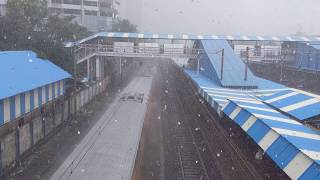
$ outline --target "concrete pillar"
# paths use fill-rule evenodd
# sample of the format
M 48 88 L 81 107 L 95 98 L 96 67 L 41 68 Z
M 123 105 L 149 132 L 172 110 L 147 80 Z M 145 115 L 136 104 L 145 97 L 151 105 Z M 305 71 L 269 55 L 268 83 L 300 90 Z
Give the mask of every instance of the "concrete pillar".
M 87 59 L 87 77 L 89 81 L 90 79 L 90 59 Z
M 105 76 L 105 67 L 106 59 L 101 59 L 100 61 L 100 65 L 101 69 L 100 67 L 101 73 L 100 71 L 101 77 L 102 80 Z
M 99 80 L 101 79 L 101 65 L 100 60 L 97 56 L 96 61 L 96 79 Z

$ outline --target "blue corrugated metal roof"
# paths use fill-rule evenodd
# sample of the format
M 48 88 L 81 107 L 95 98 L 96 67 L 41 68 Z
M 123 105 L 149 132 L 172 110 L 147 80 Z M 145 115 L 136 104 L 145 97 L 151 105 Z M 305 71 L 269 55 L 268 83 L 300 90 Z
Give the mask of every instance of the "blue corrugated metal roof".
M 320 50 L 320 44 L 311 44 L 309 45 L 316 49 Z
M 295 179 L 313 179 L 320 176 L 320 132 L 316 130 L 311 129 L 281 113 L 274 110 L 270 107 L 264 104 L 259 104 L 260 109 L 254 109 L 247 107 L 240 103 L 232 101 L 229 101 L 223 110 L 223 112 L 228 116 L 246 132 L 268 155 L 278 166 L 292 178 Z
M 320 37 L 309 37 L 287 36 L 263 36 L 253 35 L 249 36 L 243 35 L 216 35 L 212 34 L 210 35 L 183 33 L 135 33 L 115 32 L 101 32 L 76 42 L 76 44 L 84 43 L 85 42 L 93 39 L 97 37 L 124 38 L 137 38 L 158 39 L 178 39 L 195 40 L 199 40 L 203 39 L 210 40 L 214 39 L 215 40 L 256 40 L 277 41 L 295 41 L 302 42 L 319 41 Z
M 49 61 L 38 58 L 34 52 L 30 51 L 5 51 L 0 53 L 0 99 L 2 99 L 24 92 L 58 81 L 64 79 L 69 78 L 71 75 L 67 72 L 63 70 Z
M 288 90 L 282 91 L 277 93 L 270 96 L 265 96 L 260 98 L 265 102 L 265 103 L 270 105 L 275 108 L 292 116 L 302 121 L 320 115 L 320 97 L 307 92 L 299 91 L 294 89 L 290 89 Z
M 223 107 L 223 112 L 239 125 L 270 157 L 279 167 L 293 179 L 315 179 L 320 176 L 320 132 L 304 125 L 279 111 L 262 102 L 259 97 L 263 98 L 268 97 L 274 98 L 285 95 L 293 91 L 281 85 L 264 80 L 258 82 L 267 84 L 264 88 L 255 90 L 247 90 L 223 88 L 206 77 L 202 75 L 198 75 L 193 71 L 189 70 L 185 70 L 186 74 L 197 84 L 201 95 L 213 108 L 219 111 Z M 303 112 L 308 113 L 305 109 Z
M 231 99 L 238 102 L 247 103 L 247 105 L 251 105 L 256 106 L 260 106 L 255 99 L 263 95 L 270 95 L 275 93 L 281 91 L 288 89 L 284 86 L 265 79 L 259 78 L 258 85 L 259 89 L 250 90 L 246 89 L 235 89 L 223 88 L 220 84 L 204 75 L 198 74 L 194 71 L 185 69 L 185 73 L 198 85 L 199 90 L 202 94 L 210 97 L 212 101 L 211 104 L 215 103 L 220 106 L 222 106 L 226 103 L 228 99 Z M 264 104 L 261 101 L 260 104 Z
M 311 43 L 310 41 L 310 46 L 318 50 L 320 50 L 320 41 L 312 41 Z M 320 40 L 320 39 L 319 38 L 319 40 Z
M 213 76 L 218 76 L 222 86 L 237 87 L 257 87 L 257 79 L 249 69 L 247 69 L 247 78 L 245 81 L 245 63 L 235 54 L 233 50 L 229 44 L 226 40 L 201 40 L 201 43 L 206 54 L 205 54 L 209 59 L 215 70 L 215 74 L 210 75 Z M 224 58 L 223 73 L 222 80 L 220 80 L 221 76 L 221 54 L 215 52 L 221 50 L 224 49 Z

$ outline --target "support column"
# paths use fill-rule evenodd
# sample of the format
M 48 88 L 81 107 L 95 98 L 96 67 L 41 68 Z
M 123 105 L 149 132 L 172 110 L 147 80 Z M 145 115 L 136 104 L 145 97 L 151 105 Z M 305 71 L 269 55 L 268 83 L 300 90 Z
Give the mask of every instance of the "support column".
M 88 59 L 87 62 L 87 76 L 89 82 L 91 78 L 90 77 L 90 59 Z
M 97 57 L 96 60 L 96 78 L 97 80 L 101 80 L 101 65 L 99 57 Z
M 120 56 L 120 67 L 119 65 L 120 69 L 119 71 L 120 73 L 120 81 L 122 81 L 122 60 Z

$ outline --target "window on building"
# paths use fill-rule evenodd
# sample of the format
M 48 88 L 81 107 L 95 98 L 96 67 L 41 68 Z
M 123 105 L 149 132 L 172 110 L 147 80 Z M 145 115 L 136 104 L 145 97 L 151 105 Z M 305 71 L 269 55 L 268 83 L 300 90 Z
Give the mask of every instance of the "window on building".
M 62 0 L 52 0 L 52 3 L 61 4 L 62 2 Z
M 100 7 L 109 8 L 111 8 L 111 3 L 109 2 L 100 2 Z
M 93 6 L 97 7 L 98 6 L 97 2 L 93 1 L 84 1 L 84 5 L 89 6 Z
M 85 10 L 85 15 L 90 15 L 97 16 L 97 11 L 95 11 Z
M 64 9 L 64 13 L 67 14 L 71 14 L 80 15 L 81 14 L 81 10 L 75 9 Z
M 81 5 L 81 0 L 64 0 L 63 3 L 66 4 L 79 5 Z

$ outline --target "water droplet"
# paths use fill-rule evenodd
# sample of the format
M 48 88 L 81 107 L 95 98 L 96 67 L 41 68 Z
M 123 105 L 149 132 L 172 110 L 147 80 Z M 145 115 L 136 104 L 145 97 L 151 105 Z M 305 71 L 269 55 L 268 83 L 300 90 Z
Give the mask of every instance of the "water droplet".
M 159 115 L 158 117 L 159 121 L 161 118 Z
M 220 153 L 217 153 L 217 157 L 220 157 Z
M 165 90 L 165 93 L 168 94 L 168 90 Z
M 195 163 L 198 164 L 198 160 L 197 159 Z
M 195 127 L 195 131 L 199 131 L 201 129 L 197 127 L 196 129 Z
M 80 135 L 80 131 L 78 130 L 77 134 L 78 132 L 78 135 Z
M 28 36 L 28 40 L 32 39 L 31 38 L 31 36 Z
M 178 125 L 181 125 L 181 123 L 182 122 L 178 121 Z
M 31 59 L 27 60 L 31 63 L 34 61 Z
M 200 113 L 199 115 L 198 113 L 198 117 L 201 117 Z
M 102 86 L 102 83 L 100 81 L 99 86 Z
M 116 122 L 118 122 L 117 118 L 115 121 Z
M 236 169 L 232 166 L 231 169 L 234 170 Z
M 81 172 L 84 173 L 85 171 L 85 169 L 81 169 Z

